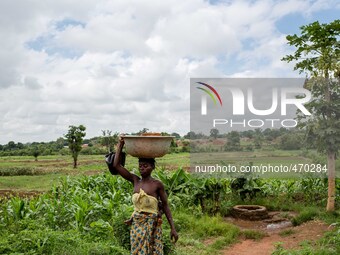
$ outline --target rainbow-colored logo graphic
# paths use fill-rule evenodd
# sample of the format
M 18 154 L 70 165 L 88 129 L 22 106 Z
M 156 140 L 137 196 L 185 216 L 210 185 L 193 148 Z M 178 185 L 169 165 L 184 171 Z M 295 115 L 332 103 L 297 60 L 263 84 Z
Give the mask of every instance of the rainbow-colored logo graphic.
M 220 96 L 216 90 L 216 89 L 211 86 L 211 85 L 201 82 L 195 82 L 197 83 L 204 86 L 208 88 L 209 89 L 207 89 L 203 87 L 195 87 L 205 92 L 206 94 L 210 96 L 216 106 L 217 104 L 217 102 L 216 97 L 222 107 L 222 101 Z M 207 102 L 206 97 L 202 95 L 201 108 L 201 113 L 202 115 L 206 115 L 207 113 Z

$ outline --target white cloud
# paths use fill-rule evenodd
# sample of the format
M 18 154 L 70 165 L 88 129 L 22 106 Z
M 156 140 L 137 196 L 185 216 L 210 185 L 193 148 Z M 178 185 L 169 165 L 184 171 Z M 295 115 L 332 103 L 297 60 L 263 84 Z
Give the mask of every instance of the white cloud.
M 3 117 L 0 126 L 0 143 L 6 143 L 11 140 L 22 142 L 52 140 L 65 134 L 69 125 L 85 124 L 88 137 L 100 135 L 101 130 L 106 129 L 122 132 L 134 132 L 146 127 L 156 131 L 177 132 L 183 134 L 189 131 L 189 77 L 271 77 L 294 76 L 292 66 L 281 62 L 280 58 L 289 52 L 284 35 L 277 30 L 276 23 L 279 19 L 293 13 L 309 16 L 319 10 L 326 10 L 333 7 L 326 1 L 289 0 L 285 1 L 229 1 L 211 5 L 205 0 L 176 1 L 130 0 L 108 1 L 104 0 L 46 1 L 42 4 L 37 0 L 24 1 L 4 0 L 0 2 L 0 36 L 5 39 L 0 41 L 0 113 Z

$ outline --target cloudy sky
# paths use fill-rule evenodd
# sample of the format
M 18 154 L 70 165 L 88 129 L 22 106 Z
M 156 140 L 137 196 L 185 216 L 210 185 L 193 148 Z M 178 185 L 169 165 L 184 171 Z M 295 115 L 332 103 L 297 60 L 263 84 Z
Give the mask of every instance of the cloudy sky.
M 16 142 L 49 141 L 54 140 L 66 133 L 69 125 L 86 125 L 88 138 L 100 135 L 102 129 L 128 133 L 138 131 L 145 127 L 153 131 L 177 132 L 183 135 L 189 131 L 189 86 L 191 77 L 298 77 L 297 73 L 292 71 L 292 66 L 279 60 L 293 50 L 286 45 L 285 35 L 299 32 L 299 26 L 318 20 L 324 23 L 339 18 L 340 2 L 335 0 L 272 0 L 252 1 L 154 0 L 20 0 L 0 0 L 0 7 L 0 145 L 12 140 Z

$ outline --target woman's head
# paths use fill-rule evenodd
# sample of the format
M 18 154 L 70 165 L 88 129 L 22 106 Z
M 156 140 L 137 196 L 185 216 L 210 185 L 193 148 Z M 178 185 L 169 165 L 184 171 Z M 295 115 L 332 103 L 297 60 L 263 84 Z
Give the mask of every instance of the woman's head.
M 142 176 L 142 177 L 146 177 L 150 175 L 151 175 L 152 170 L 155 168 L 155 159 L 153 158 L 139 158 L 139 169 Z

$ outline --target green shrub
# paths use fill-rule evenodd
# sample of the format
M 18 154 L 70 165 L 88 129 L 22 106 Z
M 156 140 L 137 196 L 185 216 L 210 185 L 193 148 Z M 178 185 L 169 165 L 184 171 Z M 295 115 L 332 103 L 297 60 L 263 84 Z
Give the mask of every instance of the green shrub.
M 235 226 L 231 224 L 224 222 L 221 217 L 217 216 L 212 217 L 207 215 L 203 215 L 202 217 L 193 217 L 188 213 L 181 212 L 175 214 L 175 223 L 176 227 L 181 231 L 189 231 L 193 233 L 197 238 L 201 238 L 214 237 L 221 236 L 228 237 L 230 241 L 234 240 L 239 234 L 239 229 Z
M 309 221 L 313 219 L 317 216 L 319 215 L 319 211 L 315 208 L 307 208 L 305 209 L 298 214 L 300 215 L 298 215 L 292 219 L 292 222 L 294 226 L 296 226 L 300 225 L 305 222 Z
M 292 229 L 287 229 L 282 231 L 278 234 L 283 237 L 291 235 L 296 233 L 296 231 Z
M 92 242 L 88 240 L 77 231 L 73 230 L 67 231 L 54 231 L 47 229 L 43 230 L 24 230 L 19 232 L 15 235 L 8 235 L 7 239 L 2 239 L 0 245 L 0 254 L 9 253 L 39 254 L 110 254 L 110 244 Z
M 242 236 L 243 236 L 247 239 L 258 240 L 260 240 L 266 236 L 266 233 L 265 233 L 261 231 L 254 230 L 248 229 L 250 230 L 244 230 L 241 232 Z
M 223 200 L 221 203 L 221 205 L 220 212 L 221 216 L 226 217 L 224 216 L 229 216 L 234 205 L 234 201 L 227 200 Z
M 122 210 L 122 212 L 118 214 L 112 218 L 113 232 L 113 233 L 115 237 L 118 241 L 119 245 L 123 247 L 127 250 L 131 250 L 130 239 L 130 227 L 123 222 L 127 220 L 131 217 L 131 213 L 123 212 Z

